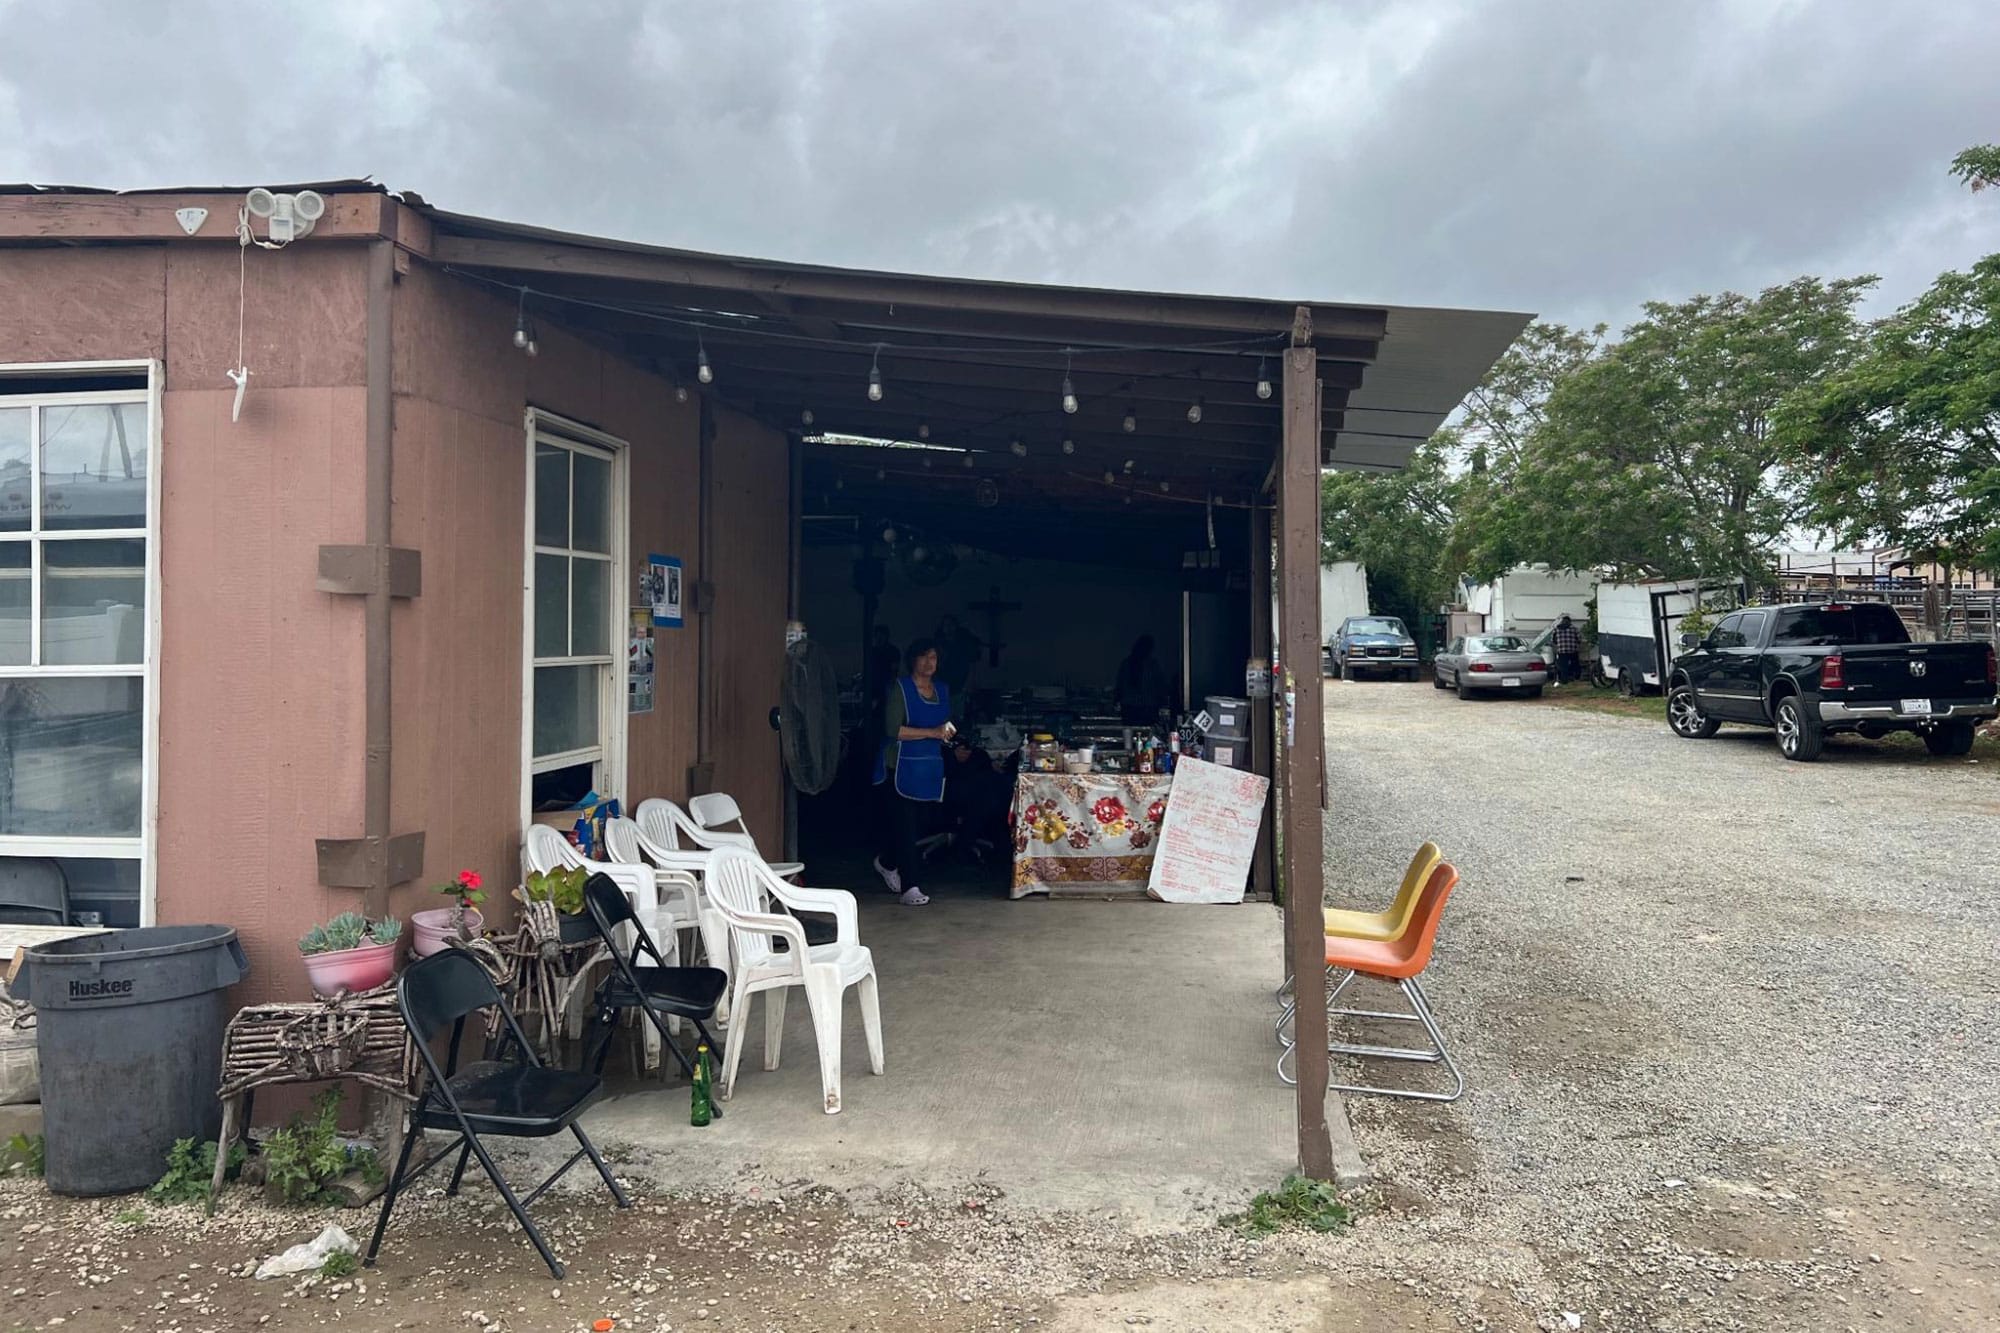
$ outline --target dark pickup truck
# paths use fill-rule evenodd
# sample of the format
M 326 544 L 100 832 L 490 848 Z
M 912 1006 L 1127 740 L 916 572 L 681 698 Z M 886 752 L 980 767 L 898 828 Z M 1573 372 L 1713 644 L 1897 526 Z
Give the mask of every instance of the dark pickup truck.
M 1964 755 L 1972 748 L 1975 726 L 1998 715 L 1994 648 L 1975 642 L 1912 642 L 1896 610 L 1880 602 L 1751 607 L 1725 615 L 1705 639 L 1685 634 L 1668 684 L 1668 723 L 1676 735 L 1697 739 L 1711 737 L 1722 723 L 1745 723 L 1774 729 L 1784 758 L 1807 762 L 1820 756 L 1826 734 L 1847 732 L 1875 738 L 1900 730 L 1919 734 L 1933 755 Z

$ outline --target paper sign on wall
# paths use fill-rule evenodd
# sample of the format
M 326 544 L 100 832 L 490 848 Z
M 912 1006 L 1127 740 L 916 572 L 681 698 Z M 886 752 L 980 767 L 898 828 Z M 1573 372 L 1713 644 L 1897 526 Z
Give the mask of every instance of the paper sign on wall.
M 1177 765 L 1147 889 L 1148 895 L 1167 902 L 1234 903 L 1242 901 L 1269 790 L 1268 778 L 1187 757 Z
M 642 595 L 651 608 L 652 625 L 661 628 L 680 628 L 684 625 L 683 576 L 682 562 L 679 558 L 658 554 L 649 554 Z
M 628 712 L 632 714 L 650 713 L 654 709 L 655 689 L 655 659 L 650 607 L 640 606 L 631 609 L 628 645 Z

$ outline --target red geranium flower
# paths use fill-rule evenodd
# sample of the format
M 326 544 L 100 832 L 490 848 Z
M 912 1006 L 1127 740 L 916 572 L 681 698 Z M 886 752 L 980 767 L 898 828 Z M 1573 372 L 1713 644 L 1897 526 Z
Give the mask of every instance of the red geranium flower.
M 469 869 L 460 871 L 456 881 L 466 889 L 480 889 L 483 883 L 482 878 L 476 871 Z

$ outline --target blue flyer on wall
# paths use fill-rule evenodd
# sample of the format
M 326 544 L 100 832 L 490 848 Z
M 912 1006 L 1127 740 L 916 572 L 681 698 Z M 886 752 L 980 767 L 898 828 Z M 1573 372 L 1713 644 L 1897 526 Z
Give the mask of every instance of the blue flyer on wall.
M 682 561 L 678 558 L 659 554 L 649 554 L 644 594 L 651 607 L 652 625 L 661 628 L 679 628 L 683 626 L 684 590 Z

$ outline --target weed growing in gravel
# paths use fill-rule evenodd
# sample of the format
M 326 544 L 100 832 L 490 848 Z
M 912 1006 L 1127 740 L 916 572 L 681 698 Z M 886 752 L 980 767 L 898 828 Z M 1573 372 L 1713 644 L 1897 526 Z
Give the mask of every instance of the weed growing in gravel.
M 133 1226 L 142 1225 L 147 1219 L 147 1213 L 142 1208 L 132 1208 L 118 1212 L 112 1219 L 115 1224 L 126 1226 Z
M 318 1271 L 321 1276 L 336 1279 L 350 1276 L 357 1271 L 358 1263 L 355 1254 L 347 1251 L 337 1251 L 328 1255 Z
M 155 1202 L 168 1204 L 198 1202 L 211 1203 L 210 1188 L 216 1159 L 217 1145 L 215 1141 L 198 1142 L 190 1137 L 176 1140 L 167 1156 L 166 1173 L 147 1191 L 147 1197 Z M 240 1141 L 232 1145 L 225 1178 L 233 1177 L 240 1169 L 247 1154 Z
M 371 1149 L 349 1147 L 338 1139 L 337 1119 L 342 1090 L 335 1087 L 317 1097 L 310 1117 L 296 1118 L 286 1128 L 273 1132 L 262 1145 L 267 1180 L 286 1203 L 338 1202 L 327 1186 L 349 1171 L 358 1170 L 370 1184 L 378 1182 L 383 1176 L 375 1154 Z
M 1338 1232 L 1351 1224 L 1354 1214 L 1349 1205 L 1341 1199 L 1334 1185 L 1293 1174 L 1287 1176 L 1278 1190 L 1258 1193 L 1244 1212 L 1222 1217 L 1221 1223 L 1251 1237 L 1268 1236 L 1287 1229 L 1302 1228 L 1322 1233 Z
M 41 1135 L 31 1136 L 17 1133 L 8 1140 L 0 1157 L 7 1171 L 19 1169 L 36 1176 L 45 1174 L 45 1138 Z

